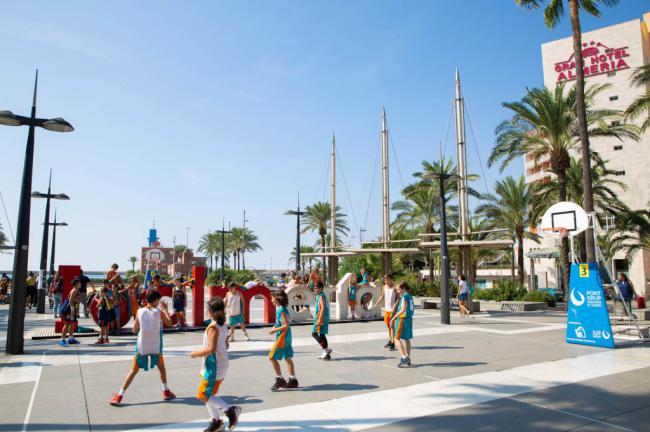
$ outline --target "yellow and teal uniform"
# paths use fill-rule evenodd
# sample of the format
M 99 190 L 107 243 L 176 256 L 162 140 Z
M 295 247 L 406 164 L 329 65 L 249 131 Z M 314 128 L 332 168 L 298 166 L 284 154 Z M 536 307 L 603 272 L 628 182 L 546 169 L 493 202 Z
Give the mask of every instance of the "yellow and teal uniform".
M 200 374 L 201 380 L 197 389 L 197 398 L 205 402 L 213 395 L 217 394 L 221 383 L 225 378 L 229 364 L 226 341 L 228 328 L 224 325 L 215 324 L 218 330 L 218 336 L 215 351 L 207 355 L 203 360 Z M 208 347 L 207 328 L 203 338 L 203 347 Z
M 357 286 L 355 285 L 350 285 L 348 289 L 348 305 L 352 307 L 356 306 L 357 302 L 356 298 L 357 290 Z
M 312 332 L 321 335 L 325 335 L 328 333 L 329 317 L 329 307 L 327 298 L 325 294 L 322 292 L 315 296 L 316 303 L 316 307 L 315 311 L 316 317 L 312 328 Z M 322 298 L 324 307 L 321 310 L 320 303 Z M 318 325 L 320 321 L 322 324 Z
M 282 315 L 285 314 L 285 319 L 288 325 L 286 330 L 276 332 L 276 340 L 269 354 L 269 359 L 280 360 L 287 359 L 293 357 L 292 340 L 292 336 L 290 324 L 290 317 L 289 312 L 286 307 L 282 306 L 276 309 L 276 318 L 275 327 L 281 327 L 283 324 L 282 319 Z
M 409 340 L 413 338 L 412 321 L 413 321 L 414 303 L 413 298 L 410 293 L 404 292 L 401 297 L 401 304 L 399 308 L 400 312 L 395 321 L 394 326 L 394 334 L 396 339 Z

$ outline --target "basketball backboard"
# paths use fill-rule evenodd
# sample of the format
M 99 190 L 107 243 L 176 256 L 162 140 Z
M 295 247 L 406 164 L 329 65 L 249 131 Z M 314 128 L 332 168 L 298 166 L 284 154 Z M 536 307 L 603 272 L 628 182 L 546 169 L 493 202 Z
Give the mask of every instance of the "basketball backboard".
M 565 201 L 554 204 L 544 214 L 540 227 L 543 232 L 551 228 L 565 228 L 568 232 L 568 236 L 572 237 L 587 229 L 589 225 L 588 217 L 585 211 L 578 205 L 574 203 Z

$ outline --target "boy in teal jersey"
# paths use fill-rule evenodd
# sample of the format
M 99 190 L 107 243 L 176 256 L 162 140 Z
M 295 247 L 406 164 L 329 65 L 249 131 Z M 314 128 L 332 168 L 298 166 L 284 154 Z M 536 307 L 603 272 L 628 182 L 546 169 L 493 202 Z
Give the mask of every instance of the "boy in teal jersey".
M 355 312 L 356 307 L 357 303 L 357 289 L 358 291 L 356 276 L 353 274 L 351 277 L 348 289 L 348 305 L 350 309 L 350 316 L 352 320 L 356 319 Z
M 289 312 L 287 308 L 288 304 L 288 299 L 287 294 L 283 291 L 277 291 L 273 293 L 273 301 L 276 307 L 276 321 L 275 325 L 268 333 L 276 335 L 276 340 L 269 354 L 269 358 L 276 374 L 276 380 L 271 390 L 276 391 L 282 388 L 298 388 L 298 381 L 295 375 L 294 364 L 292 360 L 293 355 L 292 342 L 292 337 Z M 287 382 L 282 375 L 279 360 L 283 360 L 286 362 L 289 374 L 289 381 Z
M 328 342 L 326 336 L 328 332 L 329 318 L 329 306 L 326 295 L 323 293 L 324 285 L 320 280 L 316 285 L 314 289 L 315 298 L 316 302 L 316 306 L 314 322 L 312 328 L 312 336 L 319 344 L 323 350 L 321 354 L 318 358 L 324 360 L 330 360 L 332 351 L 328 346 Z
M 414 303 L 413 298 L 410 293 L 410 288 L 406 282 L 402 282 L 396 286 L 399 296 L 400 294 L 399 307 L 391 321 L 394 330 L 394 337 L 397 342 L 401 357 L 398 367 L 406 367 L 411 366 L 410 351 L 411 353 L 411 340 L 413 337 L 412 325 L 414 309 Z

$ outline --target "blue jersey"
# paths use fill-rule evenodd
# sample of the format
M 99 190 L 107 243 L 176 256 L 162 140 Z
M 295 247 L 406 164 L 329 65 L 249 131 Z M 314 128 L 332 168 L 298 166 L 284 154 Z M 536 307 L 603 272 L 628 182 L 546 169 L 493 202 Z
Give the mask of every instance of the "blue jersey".
M 349 288 L 349 300 L 352 301 L 356 301 L 357 287 L 356 285 L 350 285 Z
M 404 308 L 401 313 L 400 316 L 402 318 L 412 318 L 414 313 L 414 302 L 413 298 L 411 294 L 407 292 L 404 292 L 401 297 L 404 303 Z
M 316 304 L 316 308 L 315 313 L 316 317 L 313 324 L 312 333 L 323 334 L 327 334 L 328 330 L 329 318 L 329 307 L 326 295 L 322 292 L 315 296 Z M 322 310 L 320 306 L 322 298 L 324 307 L 323 306 Z M 319 324 L 320 321 L 323 324 Z

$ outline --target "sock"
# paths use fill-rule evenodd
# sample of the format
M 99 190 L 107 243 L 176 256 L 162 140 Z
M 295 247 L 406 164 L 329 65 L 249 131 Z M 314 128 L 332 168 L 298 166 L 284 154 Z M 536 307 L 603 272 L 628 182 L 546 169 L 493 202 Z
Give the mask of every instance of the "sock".
M 283 379 L 282 375 L 276 375 L 276 378 L 279 379 Z
M 126 389 L 122 388 L 118 391 L 118 395 L 120 396 L 124 396 L 125 390 Z
M 215 420 L 220 420 L 220 414 L 218 406 L 212 403 L 212 397 L 210 397 L 206 403 L 206 407 L 208 411 L 211 418 Z
M 213 395 L 208 399 L 208 404 L 216 407 L 221 410 L 225 412 L 226 411 L 230 408 L 230 405 L 228 404 L 219 397 L 215 395 Z
M 166 384 L 168 383 L 162 383 L 162 390 L 164 391 L 168 391 L 169 389 L 168 385 Z
M 289 379 L 296 379 L 295 375 L 291 375 L 290 374 Z

